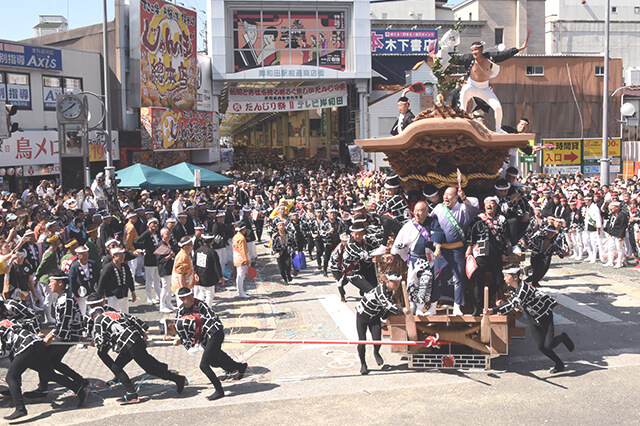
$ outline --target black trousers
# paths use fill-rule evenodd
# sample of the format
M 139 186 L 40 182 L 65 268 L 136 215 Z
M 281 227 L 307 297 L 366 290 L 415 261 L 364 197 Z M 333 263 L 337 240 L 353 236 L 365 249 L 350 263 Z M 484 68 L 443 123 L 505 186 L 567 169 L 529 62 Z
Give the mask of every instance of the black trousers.
M 473 276 L 475 281 L 474 286 L 474 296 L 475 302 L 473 316 L 481 316 L 484 305 L 484 287 L 489 286 L 489 296 L 491 299 L 504 283 L 504 280 L 502 270 L 502 260 L 497 257 L 493 258 L 485 257 L 478 257 L 476 259 L 478 267 Z M 491 273 L 491 279 L 487 279 L 487 273 Z
M 53 369 L 61 374 L 70 378 L 80 387 L 84 379 L 84 378 L 69 366 L 62 362 L 62 360 L 71 347 L 67 345 L 51 345 L 47 347 L 48 356 Z M 39 374 L 39 383 L 38 390 L 43 392 L 48 390 L 48 380 L 41 374 Z
M 392 233 L 397 236 L 402 228 L 402 224 L 395 219 L 385 214 L 380 216 L 380 221 L 383 228 L 383 232 L 382 245 L 387 245 L 388 239 Z
M 229 355 L 222 351 L 221 346 L 224 340 L 224 331 L 219 331 L 212 335 L 208 340 L 205 346 L 199 366 L 201 370 L 208 378 L 217 391 L 222 391 L 222 386 L 220 381 L 215 374 L 211 367 L 219 367 L 223 369 L 227 372 L 238 370 L 241 366 L 241 364 L 233 360 Z
M 324 274 L 327 275 L 328 271 L 328 266 L 330 258 L 334 248 L 339 244 L 339 242 L 335 242 L 327 243 L 325 241 L 322 266 Z
M 359 340 L 367 340 L 366 336 L 367 328 L 370 332 L 373 340 L 381 341 L 381 320 L 379 316 L 376 316 L 367 321 L 362 314 L 358 313 L 356 315 L 356 325 L 358 337 Z M 366 363 L 365 359 L 366 345 L 357 345 L 357 350 L 361 364 L 365 365 Z M 380 349 L 380 345 L 374 345 L 374 353 L 379 355 Z
M 292 260 L 288 250 L 285 249 L 280 255 L 277 259 L 277 263 L 283 280 L 286 284 L 292 280 L 291 272 L 292 268 Z
M 259 240 L 260 242 L 264 227 L 264 219 L 259 219 L 255 221 L 254 221 L 256 232 L 256 238 L 258 242 Z
M 316 255 L 316 260 L 318 265 L 318 269 L 322 267 L 322 264 L 323 254 L 325 250 L 324 243 L 321 237 L 316 237 L 315 239 Z
M 26 411 L 21 389 L 21 376 L 28 368 L 37 371 L 40 379 L 46 382 L 53 381 L 76 392 L 81 387 L 68 377 L 55 372 L 50 362 L 47 349 L 43 341 L 38 341 L 33 344 L 22 352 L 14 357 L 10 364 L 6 377 L 6 381 L 16 410 Z
M 539 287 L 539 282 L 546 274 L 550 266 L 552 255 L 538 254 L 531 257 L 531 265 L 532 269 L 531 284 L 536 287 Z
M 564 333 L 559 336 L 554 336 L 554 329 L 553 314 L 552 312 L 542 317 L 537 322 L 527 315 L 527 318 L 529 325 L 531 335 L 538 349 L 542 353 L 554 362 L 556 366 L 560 367 L 564 365 L 562 361 L 553 350 L 556 347 L 561 343 L 565 342 L 567 337 Z
M 313 254 L 312 254 L 315 244 L 315 242 L 313 236 L 310 234 L 309 233 L 306 237 L 306 244 L 309 255 L 309 260 L 313 260 Z
M 104 348 L 98 351 L 98 355 L 103 362 L 114 374 L 117 378 L 125 387 L 127 393 L 132 394 L 137 392 L 126 372 L 124 372 L 124 368 L 132 359 L 147 373 L 162 379 L 173 381 L 177 383 L 182 377 L 169 371 L 168 365 L 159 361 L 148 353 L 144 341 L 138 340 L 132 345 L 122 350 L 118 355 L 114 361 L 108 354 L 108 349 Z

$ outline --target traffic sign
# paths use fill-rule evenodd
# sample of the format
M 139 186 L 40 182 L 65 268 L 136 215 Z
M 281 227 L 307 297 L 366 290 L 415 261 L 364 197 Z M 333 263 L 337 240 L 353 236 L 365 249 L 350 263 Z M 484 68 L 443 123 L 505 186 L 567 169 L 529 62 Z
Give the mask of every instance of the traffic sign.
M 582 145 L 579 140 L 573 139 L 557 139 L 553 140 L 549 139 L 543 139 L 543 145 L 548 144 L 555 145 L 556 148 L 543 150 L 543 164 L 546 166 L 562 166 L 575 165 L 579 166 L 581 164 L 582 154 Z
M 519 158 L 521 163 L 534 163 L 536 159 L 536 156 L 532 155 L 530 156 L 526 155 L 524 156 L 520 156 Z

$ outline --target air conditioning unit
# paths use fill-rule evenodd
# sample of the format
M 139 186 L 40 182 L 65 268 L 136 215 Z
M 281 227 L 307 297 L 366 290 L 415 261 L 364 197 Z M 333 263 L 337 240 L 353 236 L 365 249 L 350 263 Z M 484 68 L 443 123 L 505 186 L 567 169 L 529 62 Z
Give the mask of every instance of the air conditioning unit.
M 640 67 L 631 67 L 626 70 L 626 78 L 625 78 L 627 87 L 628 86 L 639 86 L 640 84 Z

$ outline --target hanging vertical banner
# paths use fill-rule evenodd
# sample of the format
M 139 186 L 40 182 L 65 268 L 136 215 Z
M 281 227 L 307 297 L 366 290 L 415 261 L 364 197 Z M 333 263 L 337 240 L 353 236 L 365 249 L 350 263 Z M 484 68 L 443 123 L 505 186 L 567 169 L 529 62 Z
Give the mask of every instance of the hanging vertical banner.
M 196 46 L 197 26 L 197 16 L 195 11 L 180 7 L 173 4 L 158 0 L 141 0 L 140 14 L 141 32 L 140 49 L 141 107 L 153 106 L 180 109 L 195 109 L 197 97 L 197 50 Z
M 141 108 L 141 144 L 143 149 L 154 150 L 177 150 L 211 148 L 214 141 L 213 137 L 218 123 L 213 121 L 213 113 L 202 111 L 184 111 L 175 109 L 157 108 Z

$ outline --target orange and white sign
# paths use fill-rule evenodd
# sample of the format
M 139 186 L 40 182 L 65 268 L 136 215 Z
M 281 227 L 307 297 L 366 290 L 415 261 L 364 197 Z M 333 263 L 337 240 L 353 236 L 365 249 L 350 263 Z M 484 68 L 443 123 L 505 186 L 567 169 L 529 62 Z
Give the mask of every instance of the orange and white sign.
M 140 50 L 141 58 L 140 63 L 141 107 L 162 107 L 178 109 L 195 109 L 197 101 L 197 50 L 196 46 L 197 28 L 197 16 L 195 11 L 177 6 L 160 0 L 140 0 L 140 17 L 141 29 Z

